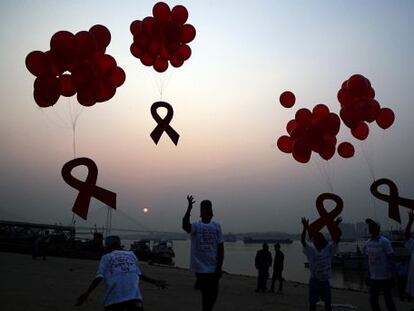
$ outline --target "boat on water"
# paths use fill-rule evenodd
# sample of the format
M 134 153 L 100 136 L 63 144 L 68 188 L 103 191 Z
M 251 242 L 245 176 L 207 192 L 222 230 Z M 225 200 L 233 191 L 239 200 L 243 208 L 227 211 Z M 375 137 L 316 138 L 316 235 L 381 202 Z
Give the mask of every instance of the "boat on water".
M 74 226 L 67 226 L 43 224 L 23 222 L 6 221 L 0 220 L 0 251 L 27 254 L 33 254 L 40 240 L 42 243 L 42 248 L 47 256 L 51 256 L 88 259 L 100 259 L 104 251 L 103 242 L 103 234 L 96 230 L 90 233 L 94 239 L 76 239 L 76 231 Z
M 260 244 L 264 243 L 273 244 L 277 243 L 282 244 L 292 244 L 293 242 L 294 241 L 288 238 L 281 239 L 283 238 L 259 238 L 245 237 L 243 240 L 244 243 L 248 244 L 253 243 Z
M 172 240 L 165 240 L 155 239 L 157 240 L 141 239 L 143 240 L 136 241 L 131 244 L 131 249 L 140 261 L 148 262 L 150 264 L 157 263 L 155 264 L 174 265 L 175 253 L 173 249 L 173 244 Z

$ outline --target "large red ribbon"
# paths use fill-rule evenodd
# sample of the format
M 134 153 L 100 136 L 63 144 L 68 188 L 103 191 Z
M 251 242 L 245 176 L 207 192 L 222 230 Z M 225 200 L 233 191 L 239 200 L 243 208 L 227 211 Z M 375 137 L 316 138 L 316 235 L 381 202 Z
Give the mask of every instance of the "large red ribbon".
M 339 216 L 343 209 L 343 201 L 338 195 L 331 193 L 324 193 L 319 195 L 316 201 L 316 205 L 320 218 L 315 221 L 308 226 L 308 231 L 310 238 L 311 238 L 324 227 L 326 226 L 331 236 L 333 241 L 338 241 L 342 233 L 339 227 L 335 222 L 335 219 Z M 324 200 L 333 200 L 336 204 L 335 208 L 329 212 L 326 211 L 324 204 Z
M 398 189 L 396 184 L 392 181 L 386 178 L 382 178 L 377 180 L 371 185 L 370 190 L 373 195 L 377 198 L 383 201 L 388 202 L 388 208 L 389 206 L 388 213 L 389 217 L 400 223 L 401 223 L 401 219 L 399 210 L 399 206 L 403 206 L 408 208 L 414 210 L 414 200 L 406 198 L 400 197 Z M 389 190 L 389 195 L 387 195 L 378 191 L 377 189 L 383 185 L 388 186 Z
M 80 191 L 71 210 L 80 217 L 86 220 L 87 218 L 88 211 L 91 198 L 94 197 L 114 209 L 116 209 L 116 193 L 110 191 L 96 186 L 96 184 L 98 173 L 98 169 L 94 161 L 88 158 L 83 157 L 74 159 L 66 163 L 62 168 L 62 176 L 66 183 Z M 81 165 L 88 167 L 88 174 L 86 180 L 84 181 L 79 180 L 72 175 L 71 172 L 74 168 Z
M 166 132 L 176 146 L 180 136 L 169 124 L 171 122 L 173 115 L 173 108 L 168 102 L 159 101 L 154 103 L 151 107 L 151 113 L 154 119 L 157 123 L 156 128 L 152 131 L 150 135 L 156 145 L 160 139 L 163 132 Z M 158 114 L 157 109 L 161 107 L 167 108 L 167 115 L 162 119 Z

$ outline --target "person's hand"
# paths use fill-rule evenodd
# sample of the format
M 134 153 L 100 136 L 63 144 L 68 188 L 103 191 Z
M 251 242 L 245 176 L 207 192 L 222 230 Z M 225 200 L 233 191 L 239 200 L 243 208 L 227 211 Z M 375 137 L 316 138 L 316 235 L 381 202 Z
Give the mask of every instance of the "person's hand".
M 195 202 L 195 201 L 192 195 L 187 195 L 188 206 L 191 210 L 192 207 Z
M 409 221 L 409 222 L 413 223 L 411 222 L 414 222 L 414 211 L 410 210 L 408 213 Z
M 339 217 L 335 219 L 335 224 L 338 225 L 342 222 L 342 218 L 340 217 Z
M 168 285 L 166 281 L 164 280 L 155 280 L 155 283 L 154 283 L 157 287 L 161 289 L 165 289 L 168 288 Z
M 79 306 L 83 304 L 87 299 L 88 298 L 88 294 L 86 293 L 85 293 L 81 295 L 77 298 L 77 302 L 76 302 L 75 306 Z
M 303 216 L 301 221 L 305 229 L 306 228 L 307 228 L 309 224 L 309 220 L 304 217 Z

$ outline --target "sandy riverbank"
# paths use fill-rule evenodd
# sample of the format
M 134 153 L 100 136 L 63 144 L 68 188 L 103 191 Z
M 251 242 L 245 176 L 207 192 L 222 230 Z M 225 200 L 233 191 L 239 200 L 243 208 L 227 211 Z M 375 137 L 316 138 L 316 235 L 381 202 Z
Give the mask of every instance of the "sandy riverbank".
M 103 284 L 98 288 L 84 305 L 80 307 L 74 307 L 76 297 L 85 290 L 93 278 L 97 267 L 98 261 L 49 257 L 46 261 L 32 259 L 30 255 L 13 254 L 0 252 L 0 311 L 18 311 L 29 310 L 33 311 L 48 310 L 61 311 L 78 310 L 103 310 L 102 300 L 103 296 Z M 288 311 L 307 310 L 308 289 L 306 285 L 286 281 L 285 291 L 282 295 L 270 294 L 259 294 L 254 292 L 256 281 L 254 277 L 231 275 L 223 275 L 220 285 L 220 294 L 214 311 Z M 185 311 L 196 311 L 201 310 L 199 293 L 193 289 L 194 277 L 190 272 L 179 268 L 150 266 L 143 263 L 141 267 L 144 273 L 152 277 L 167 280 L 169 284 L 169 288 L 165 290 L 160 290 L 149 284 L 141 284 L 146 311 L 162 311 L 166 310 Z M 360 310 L 370 310 L 367 293 L 338 289 L 333 289 L 333 303 L 353 304 Z M 398 311 L 404 311 L 414 309 L 414 303 L 402 303 L 396 299 Z

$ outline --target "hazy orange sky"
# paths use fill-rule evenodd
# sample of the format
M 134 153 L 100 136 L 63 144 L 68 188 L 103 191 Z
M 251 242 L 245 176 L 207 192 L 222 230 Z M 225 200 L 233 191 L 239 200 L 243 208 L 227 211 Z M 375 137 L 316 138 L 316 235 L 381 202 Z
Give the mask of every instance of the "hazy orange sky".
M 401 195 L 414 198 L 413 168 L 414 98 L 413 93 L 414 5 L 412 1 L 244 1 L 168 1 L 168 5 L 184 4 L 189 12 L 189 21 L 197 30 L 197 36 L 191 44 L 192 56 L 182 67 L 158 74 L 151 68 L 144 67 L 128 50 L 133 39 L 128 27 L 132 21 L 150 15 L 155 1 L 5 1 L 0 4 L 1 30 L 0 88 L 1 92 L 0 121 L 0 219 L 69 224 L 72 217 L 71 209 L 77 193 L 64 182 L 60 174 L 63 164 L 73 158 L 72 140 L 68 107 L 80 108 L 75 98 L 61 98 L 53 108 L 39 109 L 32 97 L 34 76 L 25 68 L 25 57 L 32 50 L 48 51 L 51 35 L 60 30 L 75 32 L 88 29 L 95 24 L 103 24 L 111 31 L 112 39 L 107 51 L 126 72 L 126 81 L 111 100 L 82 110 L 77 123 L 76 154 L 94 159 L 99 169 L 98 185 L 118 193 L 118 212 L 113 213 L 113 226 L 136 229 L 149 228 L 155 230 L 180 231 L 181 218 L 186 208 L 186 194 L 193 194 L 196 200 L 212 199 L 215 213 L 225 232 L 278 230 L 292 232 L 300 231 L 300 217 L 317 218 L 315 200 L 320 193 L 332 190 L 345 200 L 344 221 L 358 222 L 369 216 L 395 226 L 395 222 L 386 221 L 387 211 L 385 203 L 375 200 L 368 190 L 372 180 L 369 164 L 377 177 L 388 177 L 398 184 Z M 276 146 L 276 139 L 285 133 L 285 126 L 298 108 L 324 103 L 333 111 L 340 112 L 336 94 L 343 81 L 355 73 L 361 73 L 370 79 L 381 104 L 394 110 L 396 117 L 394 125 L 385 131 L 372 124 L 369 138 L 361 144 L 352 138 L 347 127 L 342 126 L 339 139 L 352 141 L 356 148 L 356 156 L 348 160 L 336 156 L 327 163 L 314 154 L 309 164 L 299 164 L 289 155 L 281 153 Z M 151 104 L 160 99 L 157 84 L 164 81 L 163 98 L 175 108 L 171 124 L 181 135 L 177 148 L 164 134 L 157 146 L 148 136 L 156 125 L 150 114 Z M 78 221 L 81 225 L 101 225 L 106 212 L 101 203 L 93 200 L 88 222 Z M 283 108 L 278 101 L 280 93 L 291 89 L 298 98 L 293 109 Z M 193 219 L 198 219 L 198 208 L 193 214 Z M 143 207 L 150 208 L 144 216 Z

